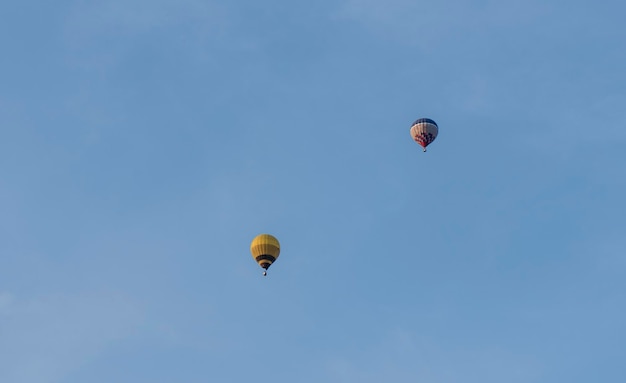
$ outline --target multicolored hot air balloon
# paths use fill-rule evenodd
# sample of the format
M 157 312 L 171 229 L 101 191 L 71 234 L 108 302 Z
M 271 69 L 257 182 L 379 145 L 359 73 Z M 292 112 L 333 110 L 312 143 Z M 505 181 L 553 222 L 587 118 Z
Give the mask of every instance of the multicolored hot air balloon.
M 419 144 L 423 147 L 423 151 L 426 152 L 426 147 L 435 140 L 438 134 L 438 125 L 432 120 L 428 118 L 420 118 L 415 121 L 411 127 L 410 132 L 413 139 Z
M 250 249 L 252 256 L 260 266 L 264 269 L 263 275 L 267 276 L 267 270 L 279 256 L 280 252 L 280 243 L 274 236 L 267 234 L 260 234 L 253 239 L 250 246 Z

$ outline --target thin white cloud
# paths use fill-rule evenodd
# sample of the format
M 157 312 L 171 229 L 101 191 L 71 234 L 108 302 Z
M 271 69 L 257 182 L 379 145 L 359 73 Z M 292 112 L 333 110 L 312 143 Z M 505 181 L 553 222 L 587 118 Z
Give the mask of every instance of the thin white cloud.
M 0 381 L 15 383 L 51 383 L 63 381 L 64 377 L 78 369 L 98 354 L 116 342 L 130 335 L 140 322 L 141 317 L 138 307 L 123 296 L 117 294 L 89 293 L 73 295 L 51 295 L 29 300 L 16 299 L 9 293 L 1 293 L 0 299 Z
M 479 30 L 487 26 L 508 28 L 527 25 L 546 13 L 547 8 L 540 4 L 518 1 L 499 2 L 495 1 L 480 2 L 460 0 L 441 2 L 417 2 L 409 0 L 392 0 L 388 1 L 372 0 L 345 0 L 334 16 L 338 19 L 351 20 L 359 23 L 388 38 L 424 47 L 469 32 Z
M 148 32 L 155 29 L 179 25 L 202 25 L 208 28 L 217 27 L 224 19 L 223 10 L 211 2 L 192 0 L 182 0 L 178 1 L 166 0 L 155 1 L 141 0 L 124 1 L 120 0 L 110 0 L 96 3 L 89 2 L 83 3 L 72 10 L 68 21 L 70 26 L 79 30 L 94 33 L 119 34 L 134 34 Z
M 14 298 L 12 293 L 6 292 L 0 292 L 0 313 L 6 312 L 10 307 L 13 302 Z
M 153 43 L 162 40 L 164 46 L 171 46 L 172 41 L 182 50 L 190 48 L 201 52 L 208 41 L 219 39 L 228 28 L 228 11 L 214 2 L 194 0 L 183 0 L 179 1 L 167 0 L 148 1 L 144 0 L 109 0 L 101 2 L 82 2 L 72 8 L 67 14 L 64 24 L 62 40 L 67 50 L 67 59 L 75 66 L 87 68 L 91 71 L 100 68 L 108 68 L 118 65 L 122 58 L 143 42 Z
M 541 373 L 541 366 L 530 356 L 517 354 L 495 345 L 483 344 L 467 348 L 451 344 L 449 339 L 437 339 L 427 335 L 418 335 L 419 330 L 407 330 L 398 329 L 384 333 L 382 337 L 357 353 L 351 352 L 349 356 L 338 355 L 328 360 L 325 366 L 328 375 L 324 380 L 332 382 L 379 382 L 383 381 L 404 382 L 429 382 L 450 383 L 469 380 L 492 382 L 504 381 L 511 382 L 523 382 L 534 381 Z

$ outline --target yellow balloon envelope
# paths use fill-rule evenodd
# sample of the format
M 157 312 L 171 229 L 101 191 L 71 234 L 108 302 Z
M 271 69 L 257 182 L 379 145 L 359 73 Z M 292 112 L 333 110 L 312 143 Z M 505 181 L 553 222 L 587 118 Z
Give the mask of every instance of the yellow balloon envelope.
M 280 252 L 280 243 L 274 236 L 267 234 L 260 234 L 253 239 L 250 248 L 252 256 L 261 267 L 266 270 L 273 264 L 279 256 Z M 265 271 L 263 275 L 267 275 Z

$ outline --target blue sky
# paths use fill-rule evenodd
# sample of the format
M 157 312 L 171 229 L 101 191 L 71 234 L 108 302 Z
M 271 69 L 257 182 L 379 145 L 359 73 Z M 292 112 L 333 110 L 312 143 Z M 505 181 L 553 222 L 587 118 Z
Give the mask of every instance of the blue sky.
M 265 1 L 135 0 L 73 1 L 2 2 L 0 14 L 0 381 L 14 383 L 195 382 L 571 382 L 623 382 L 626 377 L 626 259 L 625 94 L 626 30 L 621 2 L 340 0 L 311 2 Z M 248 250 L 253 236 L 268 231 L 282 243 L 281 256 L 264 279 Z M 441 128 L 438 138 L 424 154 L 408 133 L 411 123 L 420 116 L 435 119 Z

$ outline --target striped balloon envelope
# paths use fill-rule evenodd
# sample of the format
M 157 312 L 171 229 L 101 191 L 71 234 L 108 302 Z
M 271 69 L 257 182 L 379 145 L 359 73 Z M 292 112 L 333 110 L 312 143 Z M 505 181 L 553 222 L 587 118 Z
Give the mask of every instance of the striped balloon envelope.
M 423 151 L 426 152 L 426 147 L 435 140 L 438 134 L 438 125 L 432 120 L 428 118 L 420 118 L 415 121 L 411 127 L 410 132 L 413 140 L 423 147 Z
M 267 275 L 267 270 L 279 256 L 280 252 L 280 243 L 275 237 L 269 234 L 260 234 L 253 239 L 250 246 L 250 249 L 252 256 L 261 267 L 265 270 L 263 276 Z

